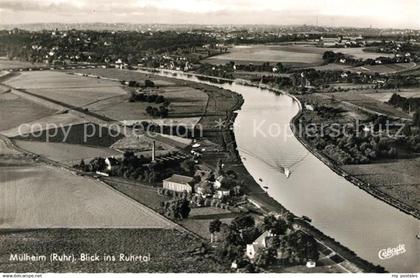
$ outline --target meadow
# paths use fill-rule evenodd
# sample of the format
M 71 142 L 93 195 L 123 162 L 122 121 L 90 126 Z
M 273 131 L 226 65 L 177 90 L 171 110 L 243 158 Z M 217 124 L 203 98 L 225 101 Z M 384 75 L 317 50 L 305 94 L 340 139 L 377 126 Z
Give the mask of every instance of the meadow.
M 89 78 L 67 74 L 63 72 L 51 71 L 34 71 L 30 72 L 23 72 L 16 76 L 4 82 L 6 84 L 17 89 L 22 89 L 34 94 L 38 95 L 57 101 L 70 105 L 81 107 L 91 104 L 100 100 L 106 99 L 127 94 L 125 90 L 121 88 L 120 84 L 112 81 Z
M 0 228 L 5 229 L 67 228 L 157 228 L 174 229 L 176 225 L 149 209 L 104 184 L 93 179 L 78 176 L 70 172 L 49 166 L 38 164 L 2 167 L 0 173 Z
M 374 113 L 387 115 L 392 117 L 409 118 L 411 117 L 405 112 L 385 103 L 382 101 L 378 101 L 375 97 L 371 97 L 371 94 L 367 94 L 363 91 L 348 91 L 346 92 L 328 93 L 327 96 L 333 97 L 338 100 L 342 101 L 348 104 L 356 106 L 356 108 L 364 109 L 368 112 L 374 112 Z
M 238 45 L 229 50 L 230 52 L 225 54 L 214 56 L 204 61 L 213 64 L 223 64 L 230 61 L 234 61 L 240 63 L 259 63 L 268 62 L 275 63 L 280 62 L 286 65 L 299 67 L 306 66 L 318 66 L 322 64 L 322 56 L 324 52 L 329 51 L 339 52 L 350 55 L 356 58 L 368 59 L 369 58 L 375 58 L 381 56 L 390 56 L 390 54 L 368 52 L 364 52 L 362 48 L 332 48 L 318 47 L 311 45 L 296 45 L 292 44 L 288 45 Z
M 93 123 L 83 123 L 62 127 L 54 128 L 26 134 L 21 134 L 13 138 L 16 139 L 43 142 L 50 142 L 75 144 L 98 147 L 109 147 L 124 137 L 118 130 L 112 130 L 107 127 L 98 125 Z
M 40 230 L 6 231 L 0 231 L 0 241 L 2 245 L 0 252 L 0 272 L 39 272 L 43 273 L 60 272 L 89 272 L 137 273 L 141 272 L 154 273 L 191 272 L 195 273 L 222 272 L 227 272 L 227 269 L 204 254 L 194 254 L 201 246 L 202 242 L 198 239 L 184 233 L 175 230 L 157 229 L 42 229 Z M 102 258 L 103 254 L 113 255 L 118 258 L 120 253 L 138 255 L 150 255 L 150 262 L 145 263 L 137 262 L 124 262 L 114 261 L 84 262 L 78 261 L 74 263 L 62 262 L 44 262 L 30 263 L 9 261 L 10 253 L 48 254 L 57 253 L 73 254 L 78 257 L 82 253 L 99 254 Z
M 52 114 L 56 112 L 55 110 L 51 109 L 18 96 L 12 93 L 5 93 L 0 95 L 0 131 L 6 130 L 20 125 L 20 124 L 43 118 Z
M 70 144 L 64 143 L 51 143 L 20 140 L 14 140 L 14 143 L 20 148 L 44 157 L 48 159 L 62 163 L 68 166 L 72 166 L 79 163 L 83 159 L 86 163 L 96 157 L 122 156 L 122 153 L 115 150 L 109 148 L 99 147 L 92 147 L 81 145 Z
M 409 159 L 401 159 L 364 165 L 349 165 L 343 166 L 344 170 L 374 187 L 379 190 L 414 208 L 418 207 L 419 200 L 420 180 L 420 172 L 417 170 L 420 169 L 420 158 L 411 158 Z
M 5 57 L 0 57 L 0 70 L 9 69 L 16 69 L 32 67 L 41 66 L 46 66 L 41 64 L 35 63 L 35 64 L 33 63 L 15 60 L 10 60 Z

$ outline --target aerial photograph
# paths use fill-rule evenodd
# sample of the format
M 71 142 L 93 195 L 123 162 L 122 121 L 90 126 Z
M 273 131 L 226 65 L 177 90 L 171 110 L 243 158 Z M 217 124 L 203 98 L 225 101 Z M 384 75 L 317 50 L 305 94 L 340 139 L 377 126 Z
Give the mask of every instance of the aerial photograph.
M 351 274 L 414 278 L 420 274 L 420 0 L 95 0 L 0 0 L 0 276 L 5 277 L 59 277 L 66 274 L 83 277 L 99 273 L 113 276 L 148 273 L 169 275 L 191 273 L 207 276 L 240 273 L 288 275 L 310 274 L 319 277 Z

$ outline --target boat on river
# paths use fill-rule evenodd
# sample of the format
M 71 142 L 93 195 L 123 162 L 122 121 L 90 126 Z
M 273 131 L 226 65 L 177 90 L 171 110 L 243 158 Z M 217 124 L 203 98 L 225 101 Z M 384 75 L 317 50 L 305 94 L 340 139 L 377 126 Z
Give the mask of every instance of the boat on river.
M 284 173 L 287 178 L 289 178 L 289 177 L 291 173 L 289 169 L 288 168 L 284 168 Z

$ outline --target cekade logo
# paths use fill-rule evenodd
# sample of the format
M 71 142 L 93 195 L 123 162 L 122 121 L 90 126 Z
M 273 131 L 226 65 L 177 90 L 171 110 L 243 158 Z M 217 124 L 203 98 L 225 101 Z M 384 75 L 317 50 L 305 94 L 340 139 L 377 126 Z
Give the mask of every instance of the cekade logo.
M 396 247 L 392 248 L 381 249 L 378 254 L 379 258 L 383 260 L 392 258 L 393 257 L 402 254 L 406 252 L 405 245 L 406 244 L 400 244 Z

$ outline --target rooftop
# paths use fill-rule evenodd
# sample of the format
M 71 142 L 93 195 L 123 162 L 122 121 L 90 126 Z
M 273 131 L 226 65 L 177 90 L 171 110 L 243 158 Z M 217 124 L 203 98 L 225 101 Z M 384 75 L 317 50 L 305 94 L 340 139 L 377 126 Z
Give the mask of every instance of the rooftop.
M 165 181 L 177 183 L 182 184 L 186 184 L 192 181 L 193 179 L 192 177 L 180 175 L 174 174 L 172 176 L 164 180 Z

